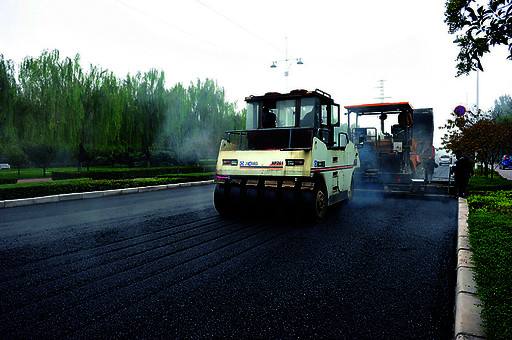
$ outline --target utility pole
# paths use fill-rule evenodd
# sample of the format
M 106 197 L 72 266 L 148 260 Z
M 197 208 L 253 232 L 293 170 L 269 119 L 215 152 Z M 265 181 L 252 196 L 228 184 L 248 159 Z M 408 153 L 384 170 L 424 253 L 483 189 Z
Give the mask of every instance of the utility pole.
M 478 114 L 479 112 L 479 69 L 477 68 L 476 86 L 476 110 Z

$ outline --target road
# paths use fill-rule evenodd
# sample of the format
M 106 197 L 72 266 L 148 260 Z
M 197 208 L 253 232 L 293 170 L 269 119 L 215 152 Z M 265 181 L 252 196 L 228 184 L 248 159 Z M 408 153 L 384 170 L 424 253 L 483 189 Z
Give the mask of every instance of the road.
M 325 221 L 316 225 L 302 223 L 293 218 L 274 216 L 249 219 L 223 219 L 216 214 L 211 202 L 212 185 L 148 193 L 7 209 L 0 210 L 0 330 L 3 338 L 64 337 L 84 338 L 111 337 L 169 337 L 173 338 L 236 337 L 292 338 L 299 337 L 356 338 L 450 338 L 453 324 L 454 254 L 458 204 L 452 199 L 384 198 L 374 193 L 370 196 L 358 194 L 351 203 L 331 210 Z
M 508 170 L 502 170 L 498 168 L 500 167 L 496 167 L 495 170 L 503 177 L 509 180 L 512 180 L 512 170 L 506 169 Z

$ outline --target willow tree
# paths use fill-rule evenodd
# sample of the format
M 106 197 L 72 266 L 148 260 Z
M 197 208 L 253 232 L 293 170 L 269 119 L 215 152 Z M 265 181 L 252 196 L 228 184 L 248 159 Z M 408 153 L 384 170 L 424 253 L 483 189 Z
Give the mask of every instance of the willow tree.
M 149 166 L 150 157 L 152 148 L 156 139 L 160 132 L 166 109 L 166 103 L 165 96 L 166 94 L 164 73 L 153 69 L 139 76 L 140 80 L 139 85 L 135 99 L 138 112 L 140 116 L 138 120 L 138 130 L 140 138 L 140 147 L 145 156 L 145 159 Z
M 6 60 L 3 55 L 0 54 L 0 149 L 10 143 L 15 142 L 16 133 L 14 124 L 15 114 L 15 109 L 17 97 L 17 87 L 15 79 L 14 64 L 11 60 Z
M 181 156 L 183 160 L 215 156 L 218 142 L 224 130 L 243 126 L 243 114 L 237 112 L 236 105 L 226 100 L 224 89 L 212 80 L 198 81 L 186 87 L 179 83 L 166 90 L 164 73 L 155 69 L 120 78 L 110 71 L 94 65 L 86 69 L 81 67 L 79 54 L 72 58 L 62 58 L 57 50 L 43 52 L 40 56 L 26 58 L 20 63 L 16 74 L 13 62 L 0 58 L 0 135 L 4 144 L 8 139 L 32 154 L 31 161 L 46 165 L 48 160 L 42 161 L 34 150 L 50 150 L 47 158 L 65 151 L 77 160 L 83 160 L 86 154 L 101 156 L 107 159 L 125 161 L 138 154 L 148 162 L 154 150 L 169 150 Z

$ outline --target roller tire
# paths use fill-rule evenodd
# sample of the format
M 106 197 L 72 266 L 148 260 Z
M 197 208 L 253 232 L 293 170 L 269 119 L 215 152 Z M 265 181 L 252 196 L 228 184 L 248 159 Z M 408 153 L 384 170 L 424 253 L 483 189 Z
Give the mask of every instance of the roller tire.
M 348 192 L 347 199 L 344 201 L 347 203 L 351 202 L 353 200 L 354 190 L 354 179 L 352 176 L 350 187 Z
M 228 196 L 227 194 L 225 185 L 221 184 L 216 184 L 216 186 L 214 192 L 214 206 L 218 213 L 222 216 L 227 216 L 231 215 L 233 211 L 229 203 Z
M 328 206 L 328 199 L 326 189 L 321 185 L 316 185 L 313 191 L 303 193 L 304 197 L 305 210 L 306 214 L 306 218 L 313 221 L 319 221 L 326 217 L 325 216 L 327 212 Z

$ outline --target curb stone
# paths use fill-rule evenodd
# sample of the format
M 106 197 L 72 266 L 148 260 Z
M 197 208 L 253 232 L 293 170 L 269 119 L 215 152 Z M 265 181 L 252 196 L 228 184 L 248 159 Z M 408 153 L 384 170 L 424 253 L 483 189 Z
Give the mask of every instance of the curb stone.
M 473 336 L 468 335 L 464 334 L 460 334 L 454 339 L 457 340 L 474 340 L 485 339 L 485 338 Z
M 77 200 L 82 199 L 83 199 L 83 193 L 69 193 L 67 194 L 62 194 L 58 195 L 59 197 L 59 201 Z
M 121 193 L 121 189 L 114 189 L 110 190 L 106 190 L 103 192 L 103 196 L 109 196 L 120 195 Z
M 469 210 L 466 199 L 459 198 L 458 205 L 458 219 L 457 256 L 457 268 L 456 266 L 457 275 L 455 305 L 454 309 L 455 313 L 454 339 L 459 340 L 485 339 L 485 334 L 482 327 L 481 310 L 481 302 L 476 294 L 476 287 L 473 270 L 474 265 L 471 259 L 472 254 L 468 240 L 468 230 L 467 219 Z
M 138 193 L 138 188 L 136 187 L 134 188 L 127 188 L 121 189 L 121 194 L 127 194 Z
M 190 182 L 169 184 L 141 187 L 129 188 L 87 192 L 62 194 L 39 197 L 8 200 L 0 201 L 0 209 L 13 207 L 34 205 L 48 203 L 52 203 L 64 201 L 87 199 L 121 195 L 162 190 L 170 190 L 182 187 L 186 187 L 206 185 L 212 184 L 214 180 L 206 180 L 204 181 Z
M 7 208 L 21 206 L 26 206 L 36 204 L 33 198 L 25 198 L 23 199 L 5 200 L 4 203 L 4 207 Z

